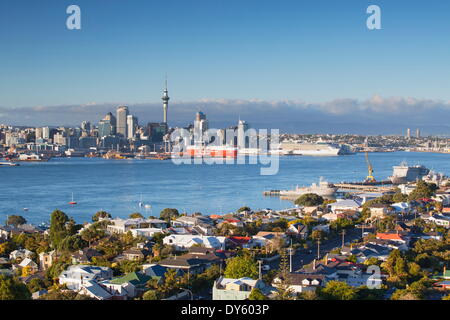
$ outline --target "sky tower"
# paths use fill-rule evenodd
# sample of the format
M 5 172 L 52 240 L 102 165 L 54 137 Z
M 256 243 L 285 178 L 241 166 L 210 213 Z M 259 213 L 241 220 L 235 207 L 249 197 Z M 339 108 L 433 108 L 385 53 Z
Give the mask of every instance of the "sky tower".
M 167 82 L 167 77 L 166 75 L 165 86 L 165 87 L 162 98 L 163 102 L 163 121 L 166 125 L 167 123 L 167 117 L 168 105 L 169 99 L 170 99 L 168 95 Z

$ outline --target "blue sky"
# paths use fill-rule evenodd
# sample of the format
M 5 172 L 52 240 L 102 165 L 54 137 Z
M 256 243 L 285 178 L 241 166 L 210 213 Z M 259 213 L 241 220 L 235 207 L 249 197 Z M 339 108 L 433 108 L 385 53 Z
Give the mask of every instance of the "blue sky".
M 265 101 L 296 100 L 319 103 L 342 99 L 366 100 L 376 95 L 387 97 L 413 97 L 419 99 L 450 100 L 450 1 L 364 0 L 226 0 L 126 0 L 1 0 L 0 5 L 0 64 L 0 106 L 4 109 L 25 107 L 112 103 L 138 104 L 159 102 L 165 73 L 168 74 L 172 102 L 195 101 L 202 99 L 260 99 Z M 82 12 L 82 31 L 66 30 L 66 7 L 71 4 L 80 5 Z M 366 27 L 366 8 L 372 3 L 382 8 L 382 30 L 369 31 Z

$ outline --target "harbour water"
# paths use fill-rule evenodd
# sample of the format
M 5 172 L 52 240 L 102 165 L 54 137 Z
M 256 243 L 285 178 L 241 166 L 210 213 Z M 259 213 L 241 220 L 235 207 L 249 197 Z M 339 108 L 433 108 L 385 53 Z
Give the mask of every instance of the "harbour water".
M 30 223 L 48 222 L 50 213 L 56 208 L 61 209 L 80 223 L 88 221 L 95 212 L 102 209 L 109 212 L 114 216 L 125 217 L 134 212 L 139 212 L 146 216 L 158 216 L 160 211 L 167 207 L 176 208 L 181 212 L 211 214 L 221 214 L 233 211 L 245 205 L 255 209 L 269 208 L 276 209 L 289 208 L 293 206 L 292 202 L 262 195 L 263 190 L 293 188 L 297 185 L 309 185 L 322 177 L 331 182 L 363 180 L 368 173 L 363 153 L 349 156 L 327 157 L 288 156 L 280 157 L 279 173 L 272 176 L 260 176 L 260 165 L 175 165 L 170 161 L 148 160 L 109 160 L 93 158 L 62 158 L 40 163 L 23 163 L 18 167 L 0 167 L 0 223 L 3 224 L 8 215 L 16 214 L 24 216 Z M 450 174 L 450 154 L 397 152 L 393 153 L 371 153 L 370 158 L 373 165 L 375 178 L 382 181 L 392 174 L 392 166 L 404 161 L 411 165 L 422 164 L 435 171 Z M 143 203 L 150 204 L 151 208 L 140 207 L 141 196 Z M 71 207 L 72 192 L 77 205 Z

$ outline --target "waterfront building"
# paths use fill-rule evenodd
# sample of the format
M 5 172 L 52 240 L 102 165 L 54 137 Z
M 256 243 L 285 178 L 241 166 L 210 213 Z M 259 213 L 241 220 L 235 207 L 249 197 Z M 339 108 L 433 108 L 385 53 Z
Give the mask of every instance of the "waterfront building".
M 117 109 L 117 134 L 122 135 L 126 140 L 127 136 L 127 118 L 129 114 L 129 111 L 127 106 L 119 106 Z

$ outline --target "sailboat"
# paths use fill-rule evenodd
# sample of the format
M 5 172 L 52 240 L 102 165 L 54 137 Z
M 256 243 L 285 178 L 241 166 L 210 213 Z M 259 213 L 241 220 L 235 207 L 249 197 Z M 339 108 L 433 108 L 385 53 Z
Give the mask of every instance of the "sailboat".
M 72 201 L 69 202 L 70 205 L 75 205 L 78 203 L 74 201 L 74 197 L 72 192 Z
M 144 205 L 143 201 L 142 200 L 142 193 L 140 196 L 140 202 L 138 203 L 139 207 L 143 207 Z

